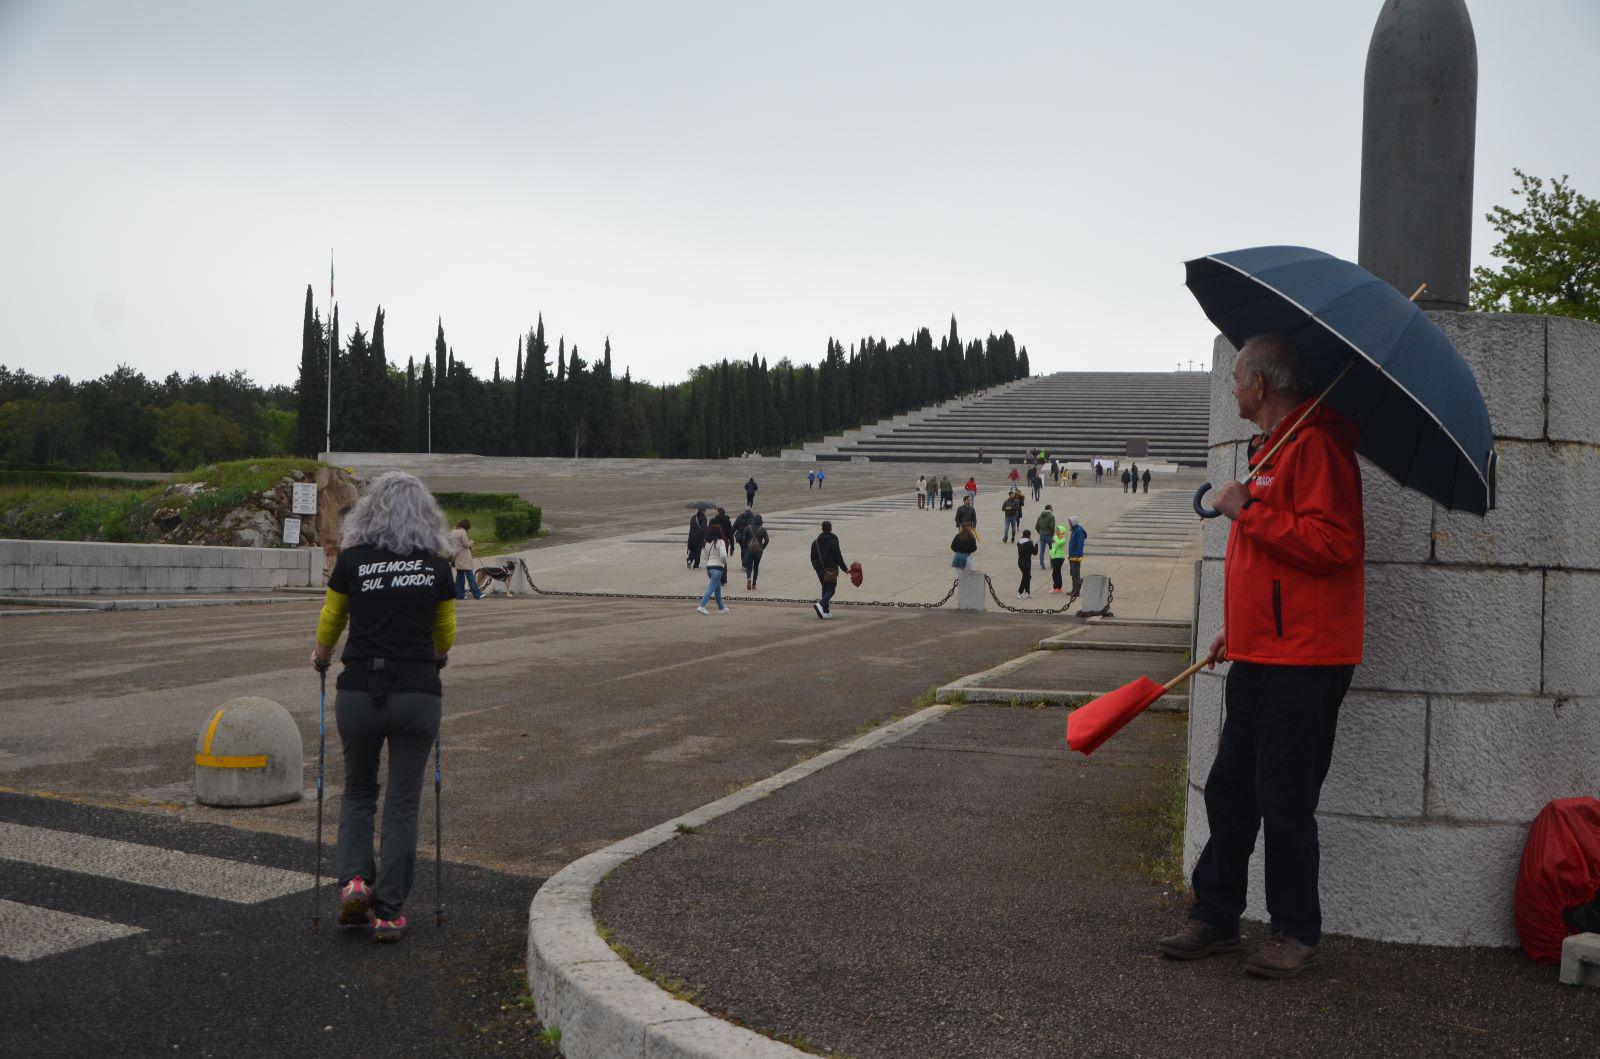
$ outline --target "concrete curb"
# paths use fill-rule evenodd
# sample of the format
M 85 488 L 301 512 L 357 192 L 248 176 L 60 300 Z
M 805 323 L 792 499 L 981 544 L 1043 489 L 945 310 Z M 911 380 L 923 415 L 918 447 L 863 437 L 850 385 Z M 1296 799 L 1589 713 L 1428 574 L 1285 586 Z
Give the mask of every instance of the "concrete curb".
M 694 828 L 751 803 L 858 752 L 894 742 L 949 712 L 953 706 L 935 705 L 832 748 L 800 764 L 575 861 L 551 877 L 534 896 L 529 909 L 528 982 L 541 1023 L 560 1032 L 560 1050 L 567 1059 L 721 1059 L 726 1056 L 759 1059 L 794 1059 L 807 1053 L 721 1019 L 671 995 L 637 974 L 599 937 L 593 915 L 594 889 L 617 866 L 677 836 L 680 828 Z
M 968 704 L 1009 704 L 1015 702 L 1023 704 L 1042 703 L 1072 707 L 1080 706 L 1110 690 L 1075 690 L 987 687 L 979 688 L 968 687 L 955 690 L 962 694 L 962 702 Z M 1188 689 L 1185 687 L 1162 696 L 1145 709 L 1150 712 L 1186 712 L 1188 707 Z M 941 697 L 946 689 L 941 688 Z
M 15 613 L 59 613 L 63 611 L 123 611 L 218 606 L 260 605 L 299 602 L 304 600 L 291 597 L 266 598 L 261 596 L 235 599 L 183 599 L 179 598 L 99 600 L 42 596 L 2 596 L 0 603 L 31 608 L 26 612 L 10 612 Z

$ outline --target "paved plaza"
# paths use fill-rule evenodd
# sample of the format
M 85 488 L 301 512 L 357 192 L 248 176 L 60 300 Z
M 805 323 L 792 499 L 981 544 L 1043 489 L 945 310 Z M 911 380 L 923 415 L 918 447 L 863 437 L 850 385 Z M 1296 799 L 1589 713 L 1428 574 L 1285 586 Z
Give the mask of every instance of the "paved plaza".
M 1151 957 L 1149 939 L 1183 915 L 1178 859 L 1186 724 L 1174 695 L 1090 760 L 1063 750 L 1064 710 L 1031 704 L 1076 700 L 1144 673 L 1163 680 L 1188 657 L 1198 530 L 1188 509 L 1193 473 L 1134 497 L 1111 485 L 1047 488 L 1045 500 L 1090 529 L 1087 570 L 1116 582 L 1115 621 L 1086 625 L 1065 615 L 859 605 L 820 623 L 805 603 L 817 585 L 805 553 L 825 517 L 868 578 L 842 600 L 933 603 L 949 588 L 952 511 L 918 511 L 898 469 L 838 467 L 825 498 L 784 474 L 762 474 L 758 503 L 772 535 L 759 593 L 795 602 L 748 603 L 736 577 L 729 615 L 697 616 L 689 599 L 628 599 L 630 593 L 689 597 L 705 577 L 683 567 L 684 500 L 732 498 L 748 471 L 735 463 L 730 480 L 599 473 L 429 475 L 434 488 L 514 489 L 544 506 L 552 535 L 521 553 L 541 588 L 592 595 L 493 597 L 460 605 L 460 638 L 446 673 L 443 928 L 433 927 L 433 864 L 424 847 L 405 961 L 328 928 L 320 939 L 308 932 L 315 798 L 263 809 L 213 809 L 194 804 L 191 760 L 197 726 L 230 696 L 266 695 L 287 707 L 307 738 L 307 791 L 314 783 L 317 680 L 304 661 L 318 605 L 313 595 L 261 605 L 35 613 L 6 619 L 14 654 L 1 767 L 0 989 L 27 1026 L 26 1054 L 74 1054 L 121 1026 L 132 1054 L 201 1052 L 234 1025 L 296 1050 L 361 1050 L 366 1025 L 384 1019 L 431 1054 L 555 1054 L 527 996 L 528 905 L 546 878 L 581 858 L 777 773 L 925 705 L 937 690 L 964 707 L 676 838 L 617 870 L 598 895 L 598 919 L 641 968 L 714 1014 L 832 1055 L 1025 1056 L 1090 1049 L 1110 1054 L 1314 1053 L 1361 1040 L 1365 1051 L 1428 1054 L 1468 1047 L 1576 1056 L 1600 1026 L 1577 993 L 1551 993 L 1546 972 L 1503 950 L 1439 950 L 1330 938 L 1319 972 L 1292 986 L 1311 997 L 1289 1021 L 1262 1018 L 1258 990 L 1225 961 L 1179 968 Z M 1014 550 L 1000 543 L 1001 474 L 980 480 L 980 566 L 1014 607 Z M 72 982 L 111 974 L 123 986 L 83 1018 Z M 325 826 L 332 836 L 343 774 L 330 745 Z M 225 1013 L 170 1024 L 147 1013 L 185 1003 Z M 1197 1043 L 1192 1011 L 1211 1011 L 1223 1028 Z M 422 835 L 431 837 L 434 807 L 425 790 Z
M 447 926 L 433 932 L 431 856 L 411 909 L 418 923 L 404 989 L 437 990 L 439 973 L 484 986 L 445 992 L 406 1015 L 412 1033 L 448 1045 L 525 1047 L 538 1027 L 521 1005 L 527 903 L 545 876 L 589 852 L 776 772 L 888 719 L 910 712 L 933 688 L 1026 651 L 1063 622 L 1038 615 L 962 614 L 951 609 L 849 608 L 824 624 L 803 604 L 739 604 L 726 616 L 703 618 L 686 603 L 523 594 L 461 605 L 460 638 L 447 671 L 443 748 Z M 315 778 L 317 679 L 305 661 L 319 602 L 310 595 L 265 606 L 184 607 L 128 611 L 58 610 L 8 618 L 7 738 L 0 746 L 0 818 L 7 871 L 0 873 L 0 919 L 14 938 L 53 938 L 48 954 L 29 941 L 0 957 L 0 990 L 43 1031 L 29 1039 L 31 1054 L 68 1054 L 99 1038 L 108 1024 L 143 1021 L 172 994 L 223 1011 L 236 990 L 298 968 L 308 992 L 361 988 L 370 946 L 351 949 L 338 934 L 313 943 L 306 928 L 316 800 L 232 811 L 197 806 L 191 792 L 196 731 L 219 703 L 238 695 L 264 695 L 286 706 L 305 735 L 308 796 Z M 653 581 L 633 585 L 627 562 L 589 565 L 586 588 L 691 590 L 704 575 L 684 571 L 680 544 L 625 544 L 620 537 L 533 549 L 534 562 L 596 548 L 628 549 Z M 351 1002 L 337 1019 L 321 1004 L 297 1002 L 255 1009 L 248 1022 L 284 1042 L 357 1041 L 363 1018 L 382 1017 L 382 1004 Z M 190 855 L 292 873 L 286 889 L 242 905 L 194 888 L 195 874 L 234 870 Z M 130 981 L 91 1021 L 74 1017 L 80 998 L 62 984 L 98 965 Z M 180 1027 L 143 1025 L 136 1051 L 165 1051 L 206 1039 L 220 1023 L 205 1019 Z M 330 732 L 325 829 L 334 833 L 342 778 L 336 736 Z M 863 533 L 856 554 L 874 570 L 897 568 L 870 547 L 884 538 Z M 113 868 L 126 855 L 141 864 L 159 850 L 159 878 Z M 686 521 L 688 513 L 664 501 L 641 524 Z M 948 540 L 947 515 L 926 514 L 929 541 Z M 431 838 L 433 805 L 425 795 L 423 833 Z M 563 526 L 561 507 L 546 506 L 550 522 Z

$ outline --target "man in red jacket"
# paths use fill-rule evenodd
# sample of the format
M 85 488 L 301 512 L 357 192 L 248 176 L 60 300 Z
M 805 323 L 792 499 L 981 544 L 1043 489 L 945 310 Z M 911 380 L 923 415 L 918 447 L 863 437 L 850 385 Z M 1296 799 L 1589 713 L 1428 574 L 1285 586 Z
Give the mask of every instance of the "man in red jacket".
M 1246 963 L 1247 973 L 1272 979 L 1294 976 L 1311 960 L 1320 938 L 1319 847 L 1315 812 L 1331 759 L 1339 707 L 1362 655 L 1364 620 L 1364 535 L 1360 473 L 1354 452 L 1356 428 L 1324 405 L 1299 420 L 1311 402 L 1298 353 L 1283 335 L 1262 335 L 1245 342 L 1234 368 L 1233 392 L 1241 415 L 1265 431 L 1251 442 L 1250 465 L 1258 472 L 1248 486 L 1232 481 L 1217 492 L 1214 506 L 1232 521 L 1226 553 L 1223 627 L 1211 645 L 1211 659 L 1232 661 L 1225 688 L 1226 713 L 1216 757 L 1204 789 L 1210 837 L 1192 876 L 1196 899 L 1185 930 L 1159 940 L 1159 951 L 1177 959 L 1194 959 L 1239 948 L 1239 919 L 1246 905 L 1247 869 L 1259 829 L 1265 829 L 1266 891 L 1271 937 Z M 1288 439 L 1269 459 L 1266 455 L 1287 431 Z

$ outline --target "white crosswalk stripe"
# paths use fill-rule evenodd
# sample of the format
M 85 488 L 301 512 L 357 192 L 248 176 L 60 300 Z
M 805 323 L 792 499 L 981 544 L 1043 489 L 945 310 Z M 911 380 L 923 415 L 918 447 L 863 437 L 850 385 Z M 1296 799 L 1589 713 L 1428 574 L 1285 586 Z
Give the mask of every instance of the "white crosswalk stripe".
M 86 873 L 125 882 L 243 904 L 254 904 L 312 888 L 313 880 L 309 874 L 57 830 L 0 822 L 0 861 L 14 861 L 55 869 Z
M 143 933 L 142 928 L 65 913 L 0 899 L 0 956 L 26 962 L 92 944 Z

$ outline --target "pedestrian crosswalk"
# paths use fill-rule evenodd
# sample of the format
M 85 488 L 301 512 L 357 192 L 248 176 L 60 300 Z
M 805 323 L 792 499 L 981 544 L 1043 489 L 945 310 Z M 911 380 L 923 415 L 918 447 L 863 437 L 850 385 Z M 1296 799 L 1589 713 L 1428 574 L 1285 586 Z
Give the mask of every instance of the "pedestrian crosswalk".
M 84 877 L 113 884 L 179 893 L 232 905 L 254 905 L 311 889 L 312 875 L 282 868 L 47 827 L 0 821 L 0 868 L 15 876 L 20 865 L 82 881 Z M 0 890 L 0 958 L 25 962 L 143 933 L 144 927 L 107 918 L 101 908 L 96 915 L 33 903 L 7 886 Z
M 29 961 L 101 942 L 143 933 L 143 928 L 53 910 L 7 900 L 0 899 L 0 958 Z

